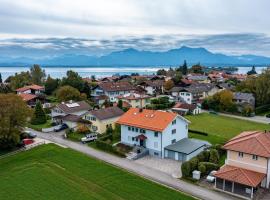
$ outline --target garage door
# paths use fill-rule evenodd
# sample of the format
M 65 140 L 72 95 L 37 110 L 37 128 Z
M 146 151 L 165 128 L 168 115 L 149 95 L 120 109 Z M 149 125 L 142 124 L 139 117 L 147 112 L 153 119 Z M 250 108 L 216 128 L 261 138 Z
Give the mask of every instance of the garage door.
M 186 154 L 180 153 L 178 153 L 178 160 L 181 161 L 186 161 Z
M 168 158 L 176 160 L 175 159 L 175 152 L 173 151 L 168 151 Z

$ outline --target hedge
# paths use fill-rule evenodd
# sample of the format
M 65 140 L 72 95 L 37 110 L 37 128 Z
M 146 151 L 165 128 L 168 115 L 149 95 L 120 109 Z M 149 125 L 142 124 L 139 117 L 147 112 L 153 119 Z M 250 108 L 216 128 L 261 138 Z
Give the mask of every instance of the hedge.
M 183 163 L 182 162 L 181 169 L 183 177 L 189 177 L 190 176 L 192 171 L 191 170 L 191 165 L 189 161 L 187 161 Z
M 255 112 L 256 114 L 260 114 L 265 112 L 270 111 L 270 104 L 265 104 L 267 105 L 258 106 L 260 107 L 255 108 Z
M 209 162 L 201 162 L 200 161 L 199 166 L 204 165 L 205 167 L 205 173 L 208 174 L 212 171 L 214 170 L 218 170 L 219 169 L 219 165 L 217 164 L 216 164 Z
M 208 136 L 208 133 L 200 131 L 189 129 L 189 132 L 192 133 L 201 135 Z

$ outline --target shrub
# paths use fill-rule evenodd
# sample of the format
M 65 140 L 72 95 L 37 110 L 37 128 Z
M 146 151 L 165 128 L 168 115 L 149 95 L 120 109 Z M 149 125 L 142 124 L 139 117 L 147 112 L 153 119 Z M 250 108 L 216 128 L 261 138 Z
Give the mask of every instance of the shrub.
M 46 120 L 51 120 L 53 118 L 49 115 L 46 115 Z
M 46 123 L 47 119 L 46 121 L 46 115 L 44 111 L 40 102 L 38 101 L 36 104 L 34 114 L 31 121 L 31 124 L 36 125 L 42 124 Z
M 200 131 L 189 129 L 189 132 L 192 133 L 198 134 L 201 135 L 208 136 L 208 133 Z
M 219 160 L 219 154 L 217 150 L 215 149 L 211 149 L 210 151 L 209 162 L 217 164 Z
M 210 148 L 216 149 L 218 151 L 219 155 L 222 155 L 226 153 L 227 152 L 223 149 L 221 144 L 216 144 L 214 145 Z
M 219 166 L 216 164 L 209 162 L 200 162 L 199 165 L 204 165 L 206 169 L 206 172 L 205 173 L 207 174 L 211 172 L 212 170 L 216 170 L 219 169 Z
M 208 162 L 209 160 L 209 151 L 205 151 L 207 150 L 200 152 L 197 156 L 197 157 L 200 163 L 201 162 Z
M 266 114 L 266 117 L 269 118 L 270 118 L 270 113 Z
M 206 167 L 201 161 L 198 166 L 198 169 L 201 173 L 203 176 L 206 172 Z
M 270 104 L 265 104 L 267 105 L 260 106 L 255 109 L 255 113 L 258 114 L 264 113 L 265 112 L 270 111 Z
M 197 157 L 193 157 L 190 161 L 189 159 L 191 170 L 191 172 L 197 169 L 198 167 L 199 159 Z
M 190 176 L 192 171 L 191 170 L 191 166 L 189 161 L 184 162 L 181 166 L 181 169 L 183 177 L 187 177 Z

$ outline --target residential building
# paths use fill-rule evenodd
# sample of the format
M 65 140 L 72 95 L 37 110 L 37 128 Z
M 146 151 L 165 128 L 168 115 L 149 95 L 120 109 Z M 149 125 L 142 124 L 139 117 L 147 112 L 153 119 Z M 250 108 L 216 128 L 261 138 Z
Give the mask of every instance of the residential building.
M 27 86 L 20 88 L 16 89 L 16 93 L 19 94 L 32 94 L 36 95 L 44 92 L 45 90 L 46 89 L 42 86 L 37 85 L 33 85 L 35 84 Z
M 241 106 L 248 105 L 250 105 L 253 109 L 255 106 L 255 98 L 253 94 L 251 93 L 244 93 L 240 92 L 237 92 L 233 93 L 233 101 L 237 104 Z
M 91 122 L 90 129 L 91 130 L 100 134 L 105 133 L 108 127 L 115 128 L 115 123 L 119 118 L 119 117 L 123 115 L 124 113 L 120 108 L 116 107 L 110 107 L 106 108 L 97 110 L 92 110 L 86 113 L 82 118 Z
M 38 96 L 33 94 L 25 93 L 19 93 L 21 94 L 17 94 L 24 100 L 22 101 L 25 101 L 27 105 L 31 107 L 35 107 L 36 103 L 38 99 Z
M 164 86 L 165 82 L 164 80 L 160 80 L 156 79 L 158 80 L 151 80 L 145 81 L 140 84 L 141 87 L 146 90 L 147 94 L 151 95 L 155 95 L 162 94 L 164 91 Z
M 162 158 L 168 158 L 176 160 L 183 161 L 187 160 L 196 155 L 204 149 L 205 145 L 198 141 L 199 145 L 193 145 L 189 150 L 184 148 L 189 143 L 195 143 L 195 141 L 191 139 L 188 139 L 188 127 L 189 121 L 177 114 L 172 112 L 168 112 L 155 110 L 141 109 L 135 108 L 131 108 L 116 122 L 121 125 L 121 143 L 131 146 L 139 146 L 144 148 L 148 150 L 150 155 L 155 156 Z M 185 150 L 184 152 L 183 147 Z
M 186 80 L 187 79 L 191 81 L 194 81 L 200 83 L 210 83 L 210 78 L 209 80 L 208 76 L 199 74 L 189 74 L 186 76 Z
M 151 103 L 150 101 L 152 97 L 148 95 L 144 94 L 133 93 L 130 93 L 126 94 L 116 97 L 117 101 L 122 100 L 123 102 L 127 102 L 131 107 L 136 108 L 144 108 Z
M 185 103 L 177 102 L 172 109 L 172 111 L 177 113 L 182 116 L 189 114 L 194 114 L 192 115 L 200 114 L 201 112 L 201 106 L 200 106 L 197 104 L 189 104 Z
M 68 101 L 70 102 L 63 102 L 57 105 L 51 110 L 51 114 L 53 121 L 60 124 L 62 123 L 66 123 L 69 127 L 70 128 L 76 128 L 79 122 L 83 115 L 89 111 L 91 107 L 90 106 L 87 102 L 83 101 L 76 102 L 72 101 Z
M 230 140 L 223 147 L 227 152 L 227 158 L 224 165 L 215 174 L 216 179 L 215 184 L 215 188 L 227 192 L 244 197 L 252 199 L 260 187 L 269 188 L 270 176 L 270 133 L 265 131 L 266 132 L 256 131 L 246 131 L 235 137 Z
M 127 94 L 133 92 L 135 92 L 136 88 L 128 82 L 122 81 L 120 82 L 103 82 L 97 85 L 93 90 L 92 96 L 97 96 L 104 95 L 108 96 L 110 101 L 113 102 L 115 102 L 117 96 Z
M 220 88 L 215 85 L 216 84 L 206 83 L 194 83 L 187 87 L 173 87 L 171 90 L 171 94 L 177 101 L 184 102 L 190 104 L 196 103 L 200 100 L 205 98 L 209 96 L 211 96 L 220 91 Z

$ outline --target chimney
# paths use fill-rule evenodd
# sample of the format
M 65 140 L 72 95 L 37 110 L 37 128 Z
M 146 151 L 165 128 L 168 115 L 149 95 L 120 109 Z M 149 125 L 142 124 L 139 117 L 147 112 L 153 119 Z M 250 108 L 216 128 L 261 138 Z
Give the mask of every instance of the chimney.
M 142 113 L 143 111 L 143 109 L 141 108 L 139 108 L 139 112 Z

